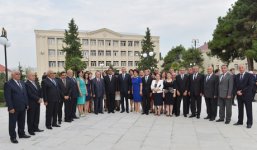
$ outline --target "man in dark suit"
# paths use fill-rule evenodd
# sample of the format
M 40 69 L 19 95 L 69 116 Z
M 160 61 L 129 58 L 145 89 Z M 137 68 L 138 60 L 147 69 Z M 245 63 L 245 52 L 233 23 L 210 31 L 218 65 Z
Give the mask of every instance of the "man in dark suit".
M 59 89 L 58 84 L 55 78 L 56 74 L 51 70 L 50 69 L 47 73 L 47 78 L 44 80 L 43 81 L 42 87 L 43 91 L 43 97 L 44 103 L 46 107 L 46 124 L 45 124 L 47 129 L 52 129 L 52 127 L 60 127 L 57 123 L 57 122 L 58 104 L 61 99 L 61 97 Z
M 193 69 L 193 74 L 189 80 L 189 89 L 191 100 L 191 109 L 192 115 L 189 117 L 191 118 L 196 116 L 198 120 L 200 118 L 201 108 L 202 99 L 203 91 L 203 86 L 204 76 L 200 73 L 199 72 L 199 68 L 198 66 L 194 66 Z M 196 110 L 197 108 L 197 112 Z
M 67 80 L 69 80 L 71 89 L 71 94 L 70 98 L 71 104 L 71 113 L 70 111 L 71 115 L 70 113 L 71 117 L 71 121 L 73 121 L 73 119 L 79 119 L 76 115 L 77 98 L 79 97 L 79 90 L 78 85 L 76 79 L 72 76 L 74 75 L 72 70 L 67 70 Z
M 151 70 L 147 69 L 143 72 L 145 72 L 145 76 L 142 79 L 142 91 L 143 97 L 142 101 L 143 105 L 143 113 L 141 114 L 145 114 L 148 115 L 149 114 L 150 104 L 152 91 L 151 89 L 152 77 L 150 75 L 150 71 Z
M 12 74 L 12 79 L 5 83 L 4 86 L 4 95 L 8 109 L 9 115 L 9 131 L 10 139 L 12 143 L 18 143 L 17 139 L 16 138 L 16 132 L 15 130 L 16 126 L 16 122 L 18 125 L 18 132 L 19 138 L 28 138 L 31 136 L 26 135 L 24 129 L 25 125 L 25 121 L 26 109 L 30 108 L 29 107 L 28 104 L 28 100 L 26 87 L 24 82 L 19 80 L 21 76 L 19 71 L 13 71 Z
M 178 116 L 180 115 L 180 111 L 181 101 L 183 98 L 183 113 L 184 117 L 187 117 L 188 111 L 189 107 L 188 109 L 189 104 L 187 103 L 189 103 L 187 93 L 189 81 L 189 76 L 185 74 L 185 68 L 180 68 L 179 75 L 176 76 L 176 82 L 177 88 L 176 86 L 177 94 L 177 102 L 175 108 L 176 106 L 176 110 L 175 115 Z
M 114 113 L 115 105 L 115 96 L 117 83 L 117 79 L 116 78 L 113 74 L 113 70 L 111 69 L 112 68 L 108 69 L 108 75 L 104 77 L 105 87 L 105 91 L 108 104 L 107 103 L 108 109 L 108 113 Z
M 247 128 L 251 128 L 253 123 L 252 104 L 252 92 L 254 85 L 254 79 L 253 75 L 247 72 L 245 72 L 245 67 L 242 65 L 239 66 L 239 71 L 240 73 L 236 75 L 235 85 L 236 87 L 238 103 L 238 122 L 233 125 L 241 125 L 243 124 L 244 110 L 244 105 L 245 105 L 247 117 Z
M 207 112 L 207 117 L 203 119 L 209 119 L 210 121 L 214 121 L 217 115 L 217 103 L 218 91 L 219 77 L 214 74 L 213 69 L 211 66 L 207 68 L 207 74 L 204 79 L 204 95 L 206 104 Z
M 29 109 L 27 111 L 27 119 L 28 131 L 30 135 L 35 135 L 35 132 L 40 132 L 44 131 L 39 129 L 40 113 L 40 105 L 42 102 L 42 91 L 40 86 L 36 81 L 35 83 L 36 76 L 34 72 L 29 72 L 27 75 L 27 79 L 28 79 L 25 84 L 26 86 L 28 98 L 29 105 Z
M 102 113 L 103 115 L 103 98 L 105 91 L 105 84 L 103 79 L 101 79 L 101 74 L 98 70 L 97 72 L 96 70 L 95 77 L 92 81 L 92 93 L 94 100 L 94 111 L 97 116 L 98 113 Z
M 121 70 L 122 72 L 123 73 L 119 74 L 118 79 L 120 94 L 121 98 L 121 113 L 125 112 L 124 100 L 125 100 L 126 106 L 126 112 L 129 113 L 128 95 L 130 94 L 131 83 L 131 79 L 130 75 L 126 73 L 126 68 L 124 67 L 123 66 Z
M 60 78 L 57 80 L 61 95 L 61 101 L 59 102 L 58 113 L 58 123 L 61 124 L 62 120 L 62 112 L 63 102 L 64 104 L 64 110 L 65 114 L 64 121 L 67 122 L 71 122 L 72 120 L 71 112 L 72 108 L 71 101 L 70 96 L 71 98 L 71 85 L 70 80 L 67 79 L 66 71 L 65 73 L 64 71 L 60 73 Z

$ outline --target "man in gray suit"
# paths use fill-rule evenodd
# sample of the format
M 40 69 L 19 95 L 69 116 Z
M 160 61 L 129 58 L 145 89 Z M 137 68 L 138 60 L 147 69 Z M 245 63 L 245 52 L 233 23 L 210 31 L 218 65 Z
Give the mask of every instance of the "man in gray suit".
M 232 100 L 233 84 L 234 80 L 233 76 L 227 69 L 227 65 L 222 65 L 221 67 L 222 73 L 219 77 L 219 92 L 218 103 L 220 108 L 219 111 L 219 116 L 220 118 L 215 122 L 223 122 L 225 118 L 225 109 L 226 111 L 226 119 L 225 124 L 229 124 L 231 120 L 232 112 Z
M 103 78 L 102 80 L 100 76 L 101 75 L 99 71 L 98 70 L 95 74 L 95 78 L 92 81 L 92 93 L 94 100 L 94 109 L 96 116 L 98 113 L 102 113 L 103 115 L 103 98 L 105 91 L 105 86 Z

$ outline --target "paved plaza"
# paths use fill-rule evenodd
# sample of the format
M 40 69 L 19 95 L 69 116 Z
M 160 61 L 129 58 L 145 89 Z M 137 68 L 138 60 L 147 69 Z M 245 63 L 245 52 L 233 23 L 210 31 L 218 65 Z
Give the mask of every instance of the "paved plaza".
M 128 113 L 102 114 L 97 116 L 93 114 L 89 114 L 85 117 L 75 121 L 72 123 L 62 123 L 62 128 L 55 128 L 52 130 L 46 130 L 44 124 L 45 109 L 43 105 L 42 109 L 40 127 L 46 131 L 37 134 L 29 139 L 19 139 L 18 137 L 19 144 L 11 144 L 8 133 L 8 114 L 5 107 L 0 109 L 0 118 L 1 122 L 0 133 L 0 150 L 36 150 L 47 149 L 64 150 L 68 149 L 77 150 L 127 150 L 170 150 L 168 149 L 177 150 L 230 150 L 257 150 L 257 103 L 253 103 L 254 117 L 254 123 L 252 129 L 247 129 L 245 124 L 242 126 L 232 126 L 237 120 L 237 107 L 233 107 L 232 121 L 228 126 L 223 123 L 212 122 L 202 119 L 206 116 L 205 109 L 205 104 L 203 101 L 201 119 L 178 117 L 167 117 L 163 115 L 159 117 L 151 115 L 148 116 L 134 113 Z

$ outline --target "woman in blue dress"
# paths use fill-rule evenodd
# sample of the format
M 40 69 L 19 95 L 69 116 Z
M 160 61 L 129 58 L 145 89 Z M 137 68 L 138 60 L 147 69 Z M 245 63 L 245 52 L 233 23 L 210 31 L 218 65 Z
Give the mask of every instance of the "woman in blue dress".
M 132 79 L 132 86 L 133 98 L 135 105 L 135 112 L 140 113 L 140 105 L 142 101 L 142 80 L 139 76 L 139 72 L 138 70 L 134 70 L 134 77 Z
M 86 99 L 86 87 L 85 82 L 83 78 L 83 71 L 77 71 L 77 82 L 79 90 L 80 95 L 79 96 L 77 99 L 77 105 L 79 113 L 79 116 L 83 117 L 84 115 L 85 117 L 85 112 L 84 114 L 83 109 Z
M 84 107 L 85 114 L 86 113 L 90 112 L 89 111 L 89 103 L 91 99 L 91 83 L 89 82 L 91 82 L 89 78 L 89 72 L 85 72 L 83 78 L 84 76 L 84 80 L 86 85 L 87 93 L 86 91 L 87 95 L 86 93 L 86 100 L 85 98 L 86 101 Z

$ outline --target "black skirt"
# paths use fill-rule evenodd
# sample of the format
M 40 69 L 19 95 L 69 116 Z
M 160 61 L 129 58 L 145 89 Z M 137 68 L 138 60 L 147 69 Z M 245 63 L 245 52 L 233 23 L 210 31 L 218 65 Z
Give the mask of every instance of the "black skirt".
M 173 93 L 167 92 L 169 93 L 165 93 L 165 102 L 164 100 L 165 105 L 173 105 L 174 103 Z
M 155 106 L 162 106 L 163 104 L 163 93 L 153 93 L 154 103 Z

